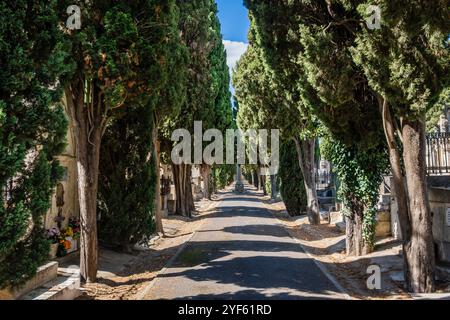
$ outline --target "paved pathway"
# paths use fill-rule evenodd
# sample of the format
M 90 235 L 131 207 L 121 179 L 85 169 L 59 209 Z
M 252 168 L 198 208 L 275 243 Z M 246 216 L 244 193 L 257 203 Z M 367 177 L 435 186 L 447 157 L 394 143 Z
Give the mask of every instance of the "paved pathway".
M 246 299 L 250 300 L 269 299 L 341 299 L 345 298 L 321 270 L 317 266 L 313 260 L 307 256 L 296 241 L 290 237 L 279 221 L 270 214 L 253 191 L 248 191 L 245 195 L 225 194 L 215 213 L 206 220 L 200 229 L 187 244 L 185 248 L 170 267 L 158 278 L 145 299 Z

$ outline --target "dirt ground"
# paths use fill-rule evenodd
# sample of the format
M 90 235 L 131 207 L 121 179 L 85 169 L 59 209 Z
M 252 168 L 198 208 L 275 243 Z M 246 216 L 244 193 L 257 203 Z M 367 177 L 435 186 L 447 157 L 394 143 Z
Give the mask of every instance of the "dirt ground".
M 128 261 L 121 265 L 120 269 L 116 271 L 108 272 L 107 262 L 104 262 L 104 269 L 102 272 L 102 259 L 100 259 L 100 268 L 98 283 L 94 284 L 87 284 L 82 287 L 83 293 L 79 300 L 134 300 L 138 298 L 140 292 L 145 289 L 177 252 L 180 248 L 202 224 L 205 217 L 212 213 L 219 200 L 218 196 L 214 196 L 212 201 L 204 200 L 196 203 L 197 211 L 193 219 L 176 216 L 172 216 L 163 220 L 165 236 L 161 238 L 154 238 L 148 246 L 142 247 L 132 255 L 110 251 L 101 253 L 104 261 Z

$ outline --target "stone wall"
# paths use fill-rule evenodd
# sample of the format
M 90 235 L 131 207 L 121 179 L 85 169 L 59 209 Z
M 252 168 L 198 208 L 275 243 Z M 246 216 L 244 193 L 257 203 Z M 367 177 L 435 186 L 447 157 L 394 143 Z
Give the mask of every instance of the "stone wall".
M 439 261 L 450 262 L 450 189 L 444 188 L 438 188 L 429 186 L 429 198 L 431 210 L 433 218 L 433 234 L 436 246 Z M 400 240 L 402 236 L 398 220 L 398 205 L 394 196 L 391 203 L 391 220 L 394 237 Z
M 431 210 L 433 217 L 433 234 L 437 248 L 438 260 L 446 262 L 450 262 L 450 190 L 446 189 L 430 188 L 429 194 Z
M 58 157 L 61 166 L 64 170 L 64 177 L 59 183 L 51 200 L 51 208 L 47 213 L 45 219 L 45 228 L 50 229 L 57 226 L 57 222 L 55 220 L 58 216 L 58 214 L 65 218 L 61 225 L 62 229 L 67 228 L 70 217 L 79 217 L 78 191 L 77 190 L 77 168 L 75 144 L 71 128 L 69 128 L 67 135 L 67 147 L 63 154 Z

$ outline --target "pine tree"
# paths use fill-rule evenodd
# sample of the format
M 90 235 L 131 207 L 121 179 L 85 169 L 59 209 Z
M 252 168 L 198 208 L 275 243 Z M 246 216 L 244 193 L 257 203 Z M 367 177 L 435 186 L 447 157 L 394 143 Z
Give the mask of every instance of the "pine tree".
M 67 122 L 60 103 L 62 94 L 60 76 L 71 68 L 63 63 L 65 52 L 59 41 L 60 35 L 57 22 L 56 5 L 57 1 L 45 1 L 1 1 L 0 6 L 0 22 L 2 29 L 0 36 L 0 111 L 0 185 L 1 189 L 0 222 L 0 288 L 19 285 L 34 275 L 38 267 L 48 259 L 50 244 L 46 237 L 42 218 L 51 206 L 50 200 L 55 184 L 61 176 L 61 169 L 54 157 L 64 151 Z
M 303 95 L 308 97 L 310 107 L 339 139 L 356 139 L 369 147 L 378 135 L 373 115 L 373 110 L 381 111 L 390 158 L 402 232 L 405 237 L 404 245 L 405 259 L 405 277 L 411 290 L 417 292 L 429 292 L 434 290 L 434 255 L 430 212 L 427 193 L 425 159 L 425 115 L 449 82 L 448 25 L 449 8 L 446 1 L 375 1 L 294 1 L 267 1 L 263 3 L 247 0 L 247 4 L 256 18 L 267 60 L 275 68 L 276 61 L 280 61 L 281 75 L 297 75 L 298 87 L 303 89 Z M 382 13 L 381 29 L 373 30 L 367 26 L 368 5 L 379 5 Z M 308 87 L 312 88 L 319 99 L 315 102 Z M 371 120 L 368 124 L 358 118 Z M 282 67 L 286 61 L 290 69 Z M 283 12 L 291 12 L 287 17 Z M 340 118 L 345 121 L 334 121 Z
M 156 198 L 155 205 L 155 215 L 156 231 L 161 234 L 165 234 L 162 223 L 161 197 L 157 195 L 161 194 L 160 168 L 160 164 L 165 153 L 170 153 L 170 142 L 164 138 L 170 135 L 167 131 L 169 124 L 181 113 L 181 108 L 185 101 L 187 92 L 186 79 L 188 72 L 188 51 L 186 46 L 181 40 L 179 25 L 180 23 L 180 9 L 176 4 L 176 0 L 170 0 L 171 14 L 167 22 L 170 42 L 166 43 L 168 51 L 165 55 L 166 64 L 165 65 L 166 84 L 159 93 L 160 98 L 153 108 L 152 139 L 153 143 L 154 171 L 159 174 L 156 175 L 155 194 Z

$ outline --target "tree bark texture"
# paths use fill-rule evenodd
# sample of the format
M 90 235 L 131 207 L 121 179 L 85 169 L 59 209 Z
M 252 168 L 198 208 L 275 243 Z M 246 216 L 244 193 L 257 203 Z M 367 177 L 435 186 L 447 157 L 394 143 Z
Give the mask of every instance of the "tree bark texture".
M 192 172 L 191 174 L 192 165 L 180 164 L 182 165 L 172 165 L 174 177 L 175 186 L 176 194 L 176 209 L 175 213 L 179 215 L 191 218 L 192 216 L 192 211 L 195 211 L 195 207 L 193 198 L 191 178 Z
M 411 236 L 406 245 L 405 252 L 409 275 L 407 283 L 410 291 L 416 293 L 430 293 L 435 291 L 435 258 L 434 243 L 432 229 L 432 219 L 426 180 L 426 151 L 425 128 L 425 120 L 417 120 L 415 121 L 404 121 L 402 128 L 404 151 L 403 155 L 406 175 L 409 208 L 411 223 Z
M 211 166 L 205 164 L 201 166 L 201 172 L 204 186 L 203 189 L 203 197 L 207 199 L 211 200 L 210 187 L 210 180 Z
M 97 199 L 100 151 L 101 141 L 105 125 L 102 118 L 93 116 L 91 108 L 85 104 L 84 87 L 84 81 L 80 80 L 72 83 L 72 87 L 66 89 L 66 95 L 68 112 L 71 122 L 75 139 L 78 181 L 78 191 L 81 227 L 80 248 L 80 271 L 81 279 L 89 284 L 97 281 L 98 261 L 97 211 Z
M 296 145 L 297 153 L 300 167 L 304 178 L 304 182 L 306 190 L 308 203 L 307 208 L 307 212 L 309 219 L 310 224 L 315 225 L 320 225 L 320 211 L 316 185 L 316 181 L 315 177 L 316 171 L 315 156 L 316 140 L 314 139 L 301 140 L 298 138 L 294 139 Z
M 415 293 L 427 293 L 435 291 L 435 255 L 432 228 L 432 218 L 429 203 L 426 179 L 426 161 L 425 120 L 408 121 L 404 120 L 402 124 L 396 126 L 388 101 L 383 98 L 379 97 L 380 105 L 382 112 L 385 133 L 388 145 L 390 161 L 393 177 L 393 194 L 397 202 L 399 222 L 403 240 L 404 274 L 408 290 Z M 403 156 L 404 172 L 400 153 L 401 147 L 396 135 L 396 127 L 401 127 L 400 133 L 403 144 Z
M 161 189 L 161 185 L 160 162 L 160 145 L 158 139 L 158 132 L 157 121 L 155 121 L 154 126 L 152 130 L 153 150 L 154 161 L 153 162 L 155 167 L 154 168 L 156 177 L 155 188 L 155 215 L 156 231 L 160 234 L 164 234 L 164 230 L 162 220 L 162 210 Z

